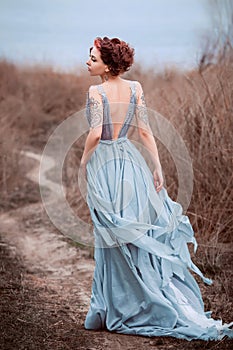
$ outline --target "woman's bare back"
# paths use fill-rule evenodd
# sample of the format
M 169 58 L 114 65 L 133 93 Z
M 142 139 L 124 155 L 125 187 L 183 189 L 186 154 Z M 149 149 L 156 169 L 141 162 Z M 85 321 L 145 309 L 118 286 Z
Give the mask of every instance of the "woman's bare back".
M 132 93 L 131 88 L 130 81 L 123 79 L 118 79 L 117 82 L 105 82 L 101 84 L 106 96 L 109 106 L 109 112 L 113 127 L 113 139 L 117 139 L 120 131 L 123 125 L 129 108 L 130 100 Z

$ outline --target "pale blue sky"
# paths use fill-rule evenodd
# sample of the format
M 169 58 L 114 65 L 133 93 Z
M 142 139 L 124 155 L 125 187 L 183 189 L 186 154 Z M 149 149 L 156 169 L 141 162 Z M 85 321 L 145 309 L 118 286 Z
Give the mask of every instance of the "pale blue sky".
M 201 45 L 201 39 L 211 27 L 207 4 L 209 0 L 123 0 L 83 1 L 75 0 L 0 0 L 0 57 L 6 57 L 14 61 L 32 63 L 36 62 L 51 63 L 58 67 L 66 69 L 72 68 L 80 64 L 84 66 L 91 46 L 95 37 L 100 36 L 118 37 L 130 43 L 135 49 L 135 60 L 147 65 L 157 66 L 172 63 L 184 68 L 194 66 L 200 53 Z

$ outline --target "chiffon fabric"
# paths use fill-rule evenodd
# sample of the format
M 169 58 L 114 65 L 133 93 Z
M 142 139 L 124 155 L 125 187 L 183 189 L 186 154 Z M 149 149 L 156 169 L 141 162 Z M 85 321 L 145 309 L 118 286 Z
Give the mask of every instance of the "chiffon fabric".
M 205 277 L 191 259 L 187 243 L 193 243 L 195 252 L 197 245 L 192 227 L 187 216 L 182 214 L 182 206 L 170 198 L 165 187 L 157 194 L 152 173 L 142 155 L 133 143 L 128 139 L 127 134 L 132 118 L 141 118 L 137 111 L 137 105 L 143 102 L 143 90 L 141 99 L 136 96 L 136 82 L 130 80 L 131 97 L 128 111 L 117 140 L 113 138 L 113 128 L 107 96 L 102 85 L 97 85 L 98 92 L 101 97 L 103 116 L 103 127 L 100 141 L 86 166 L 87 174 L 87 201 L 94 228 L 93 232 L 95 239 L 95 266 L 89 310 L 85 320 L 85 328 L 89 330 L 105 329 L 120 333 L 147 336 L 169 336 L 186 339 L 220 340 L 225 336 L 233 337 L 232 322 L 224 325 L 221 320 L 214 320 L 211 316 L 211 311 L 205 312 L 200 289 L 191 271 L 200 276 L 206 284 L 212 284 L 211 280 Z M 91 105 L 93 101 L 88 94 L 87 99 L 86 114 L 90 126 L 94 117 Z

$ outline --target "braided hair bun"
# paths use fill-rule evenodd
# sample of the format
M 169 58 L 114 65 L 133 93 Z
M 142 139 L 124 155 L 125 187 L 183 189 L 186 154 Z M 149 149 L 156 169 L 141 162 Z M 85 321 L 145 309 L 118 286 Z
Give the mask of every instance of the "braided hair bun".
M 111 39 L 107 37 L 102 38 L 98 37 L 94 41 L 94 45 L 99 49 L 101 56 L 102 61 L 107 65 L 112 75 L 116 76 L 129 70 L 134 61 L 134 49 L 129 46 L 126 42 L 121 40 L 117 38 L 113 38 Z

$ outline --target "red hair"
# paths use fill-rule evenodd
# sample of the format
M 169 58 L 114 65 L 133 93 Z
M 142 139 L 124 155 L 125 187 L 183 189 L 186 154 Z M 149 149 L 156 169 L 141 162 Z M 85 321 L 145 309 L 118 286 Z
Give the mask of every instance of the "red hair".
M 114 76 L 129 70 L 134 61 L 134 49 L 129 46 L 126 42 L 121 40 L 117 38 L 113 38 L 111 39 L 107 37 L 102 38 L 98 37 L 94 40 L 94 44 L 100 52 L 101 58 L 104 63 L 109 67 L 110 73 Z

